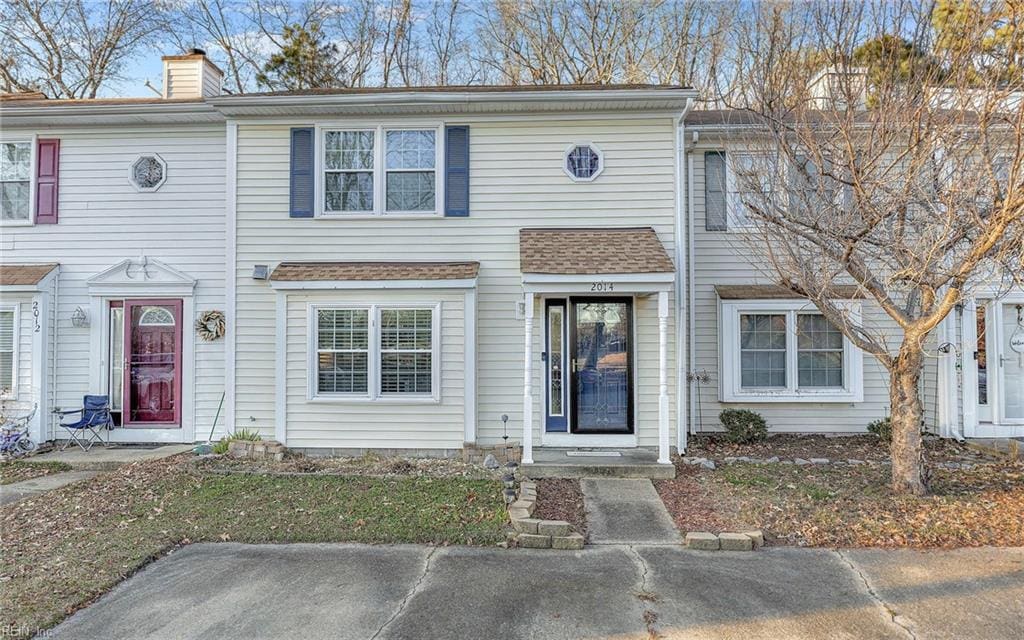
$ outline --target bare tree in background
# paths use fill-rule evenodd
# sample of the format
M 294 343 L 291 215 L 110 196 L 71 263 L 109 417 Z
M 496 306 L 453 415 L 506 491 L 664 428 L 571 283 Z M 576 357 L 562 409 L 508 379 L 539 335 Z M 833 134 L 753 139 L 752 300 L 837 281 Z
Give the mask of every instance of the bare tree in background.
M 3 52 L 0 62 L 0 82 L 4 91 L 41 91 L 53 98 L 94 98 L 105 84 L 120 77 L 128 62 L 141 52 L 160 30 L 163 23 L 161 5 L 148 0 L 6 0 L 0 8 L 0 42 Z
M 922 462 L 923 407 L 919 387 L 927 356 L 938 356 L 932 331 L 978 287 L 1022 285 L 1024 269 L 1024 86 L 1005 60 L 1001 66 L 981 46 L 994 23 L 979 20 L 955 46 L 939 47 L 928 7 L 913 6 L 834 4 L 795 7 L 797 11 L 767 6 L 738 54 L 747 61 L 742 81 L 749 88 L 747 120 L 758 128 L 751 153 L 735 160 L 738 209 L 751 225 L 749 252 L 766 257 L 771 276 L 814 303 L 821 313 L 859 348 L 878 359 L 889 372 L 894 490 L 918 495 L 927 492 Z M 836 286 L 851 283 L 887 316 L 889 328 L 859 321 L 835 296 Z

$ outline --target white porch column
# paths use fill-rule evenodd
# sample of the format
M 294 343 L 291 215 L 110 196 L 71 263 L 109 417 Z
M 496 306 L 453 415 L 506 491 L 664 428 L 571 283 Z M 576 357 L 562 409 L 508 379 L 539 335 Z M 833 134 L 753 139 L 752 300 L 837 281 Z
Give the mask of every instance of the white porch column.
M 534 295 L 531 291 L 525 294 L 524 333 L 524 342 L 525 346 L 524 355 L 524 383 L 523 418 L 522 463 L 529 464 L 533 463 L 532 454 L 533 409 L 532 394 L 532 340 L 534 311 Z
M 658 464 L 670 464 L 669 425 L 668 370 L 668 323 L 669 301 L 668 291 L 660 291 L 658 295 L 659 354 L 659 437 Z

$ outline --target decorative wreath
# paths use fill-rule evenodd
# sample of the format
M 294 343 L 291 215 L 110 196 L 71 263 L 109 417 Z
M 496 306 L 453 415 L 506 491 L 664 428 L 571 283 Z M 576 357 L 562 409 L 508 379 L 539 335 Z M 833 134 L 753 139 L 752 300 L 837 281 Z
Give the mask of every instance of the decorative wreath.
M 211 310 L 201 314 L 195 324 L 195 329 L 202 340 L 207 341 L 213 341 L 224 336 L 226 328 L 225 316 L 223 312 L 215 310 Z

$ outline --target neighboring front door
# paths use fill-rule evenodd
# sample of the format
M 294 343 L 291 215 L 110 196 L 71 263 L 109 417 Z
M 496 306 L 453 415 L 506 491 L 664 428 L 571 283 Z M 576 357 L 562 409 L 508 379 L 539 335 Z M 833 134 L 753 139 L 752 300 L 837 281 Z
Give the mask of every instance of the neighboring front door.
M 628 298 L 570 298 L 570 337 L 571 425 L 573 433 L 598 434 L 620 434 L 633 432 L 632 373 L 632 301 Z
M 127 427 L 148 428 L 178 428 L 181 423 L 182 300 L 125 300 L 124 305 L 124 372 L 123 425 Z
M 999 388 L 1001 399 L 1001 422 L 1012 425 L 1024 425 L 1024 302 L 1001 303 L 998 357 Z

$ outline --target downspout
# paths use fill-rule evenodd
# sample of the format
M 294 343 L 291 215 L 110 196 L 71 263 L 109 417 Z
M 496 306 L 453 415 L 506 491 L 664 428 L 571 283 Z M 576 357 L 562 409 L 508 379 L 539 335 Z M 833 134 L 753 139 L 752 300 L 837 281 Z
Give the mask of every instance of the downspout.
M 688 152 L 686 156 L 688 171 L 688 195 L 687 199 L 688 209 L 687 251 L 688 289 L 688 326 L 689 334 L 688 345 L 689 349 L 688 356 L 689 367 L 695 370 L 695 345 L 696 341 L 695 320 L 695 289 L 694 250 L 695 215 L 694 196 L 694 173 L 693 162 Z M 697 398 L 693 390 L 693 382 L 687 374 L 687 382 L 690 417 L 696 415 Z M 697 142 L 699 134 L 694 132 L 694 143 Z
M 687 100 L 685 107 L 678 117 L 675 135 L 676 173 L 676 199 L 674 252 L 676 271 L 674 298 L 675 304 L 675 329 L 677 432 L 677 450 L 681 455 L 687 449 L 688 415 L 687 406 L 686 363 L 688 323 L 685 319 L 683 299 L 690 286 L 687 276 L 688 266 L 684 266 L 684 243 L 689 244 L 689 234 L 685 232 L 684 205 L 687 182 L 685 136 L 685 119 L 695 103 L 692 98 Z
M 51 385 L 49 391 L 52 401 L 48 407 L 51 412 L 56 409 L 57 396 L 58 346 L 59 316 L 59 287 L 61 267 L 57 265 L 57 272 L 54 277 L 53 291 L 52 336 L 53 340 L 49 347 L 52 351 Z M 40 434 L 43 442 L 55 439 L 54 414 L 48 413 L 46 417 L 46 434 Z M 40 416 L 41 424 L 44 416 Z

